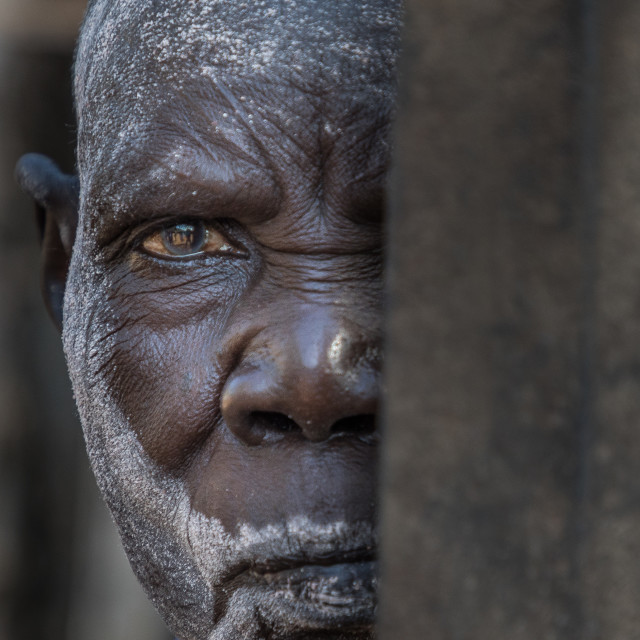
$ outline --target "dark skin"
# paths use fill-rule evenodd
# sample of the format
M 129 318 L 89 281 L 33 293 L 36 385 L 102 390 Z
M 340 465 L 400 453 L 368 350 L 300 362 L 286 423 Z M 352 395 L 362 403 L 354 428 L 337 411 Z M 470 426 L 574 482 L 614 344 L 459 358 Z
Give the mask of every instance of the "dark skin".
M 318 82 L 302 88 L 275 72 L 268 78 L 189 83 L 158 109 L 151 95 L 136 128 L 138 139 L 96 166 L 84 165 L 82 198 L 78 200 L 78 179 L 61 174 L 48 159 L 29 154 L 17 166 L 18 181 L 36 200 L 42 226 L 44 296 L 53 320 L 67 332 L 66 347 L 73 379 L 78 357 L 78 378 L 89 380 L 88 389 L 104 389 L 125 431 L 132 431 L 154 476 L 176 484 L 188 499 L 188 516 L 226 533 L 218 546 L 235 550 L 241 538 L 280 527 L 291 538 L 285 550 L 253 555 L 234 551 L 214 561 L 191 539 L 189 549 L 212 594 L 210 627 L 207 613 L 174 612 L 166 588 L 127 538 L 131 498 L 120 500 L 112 479 L 101 481 L 111 427 L 84 426 L 97 477 L 120 526 L 134 568 L 176 633 L 183 638 L 213 637 L 233 612 L 235 594 L 255 623 L 232 632 L 243 638 L 372 638 L 375 606 L 376 477 L 379 440 L 377 422 L 381 364 L 382 230 L 391 104 L 353 87 L 338 88 Z M 224 110 L 223 126 L 211 128 L 211 116 Z M 324 543 L 304 542 L 316 528 Z M 62 304 L 67 281 L 74 291 Z M 86 409 L 88 424 L 100 409 Z M 311 530 L 298 532 L 300 517 Z M 85 229 L 74 247 L 76 229 Z M 160 91 L 173 91 L 169 80 Z

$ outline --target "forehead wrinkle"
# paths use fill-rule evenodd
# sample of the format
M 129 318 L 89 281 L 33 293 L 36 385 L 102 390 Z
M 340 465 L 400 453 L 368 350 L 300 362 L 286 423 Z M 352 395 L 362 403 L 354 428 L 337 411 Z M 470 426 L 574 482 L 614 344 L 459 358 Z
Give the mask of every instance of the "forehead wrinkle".
M 95 212 L 101 222 L 106 224 L 128 214 L 138 217 L 143 214 L 146 219 L 178 212 L 189 214 L 204 214 L 208 216 L 223 217 L 230 215 L 230 207 L 234 212 L 234 217 L 252 217 L 256 215 L 261 219 L 269 216 L 276 207 L 277 191 L 267 181 L 256 178 L 256 172 L 248 173 L 230 165 L 215 164 L 207 176 L 191 173 L 187 165 L 182 169 L 158 163 L 139 172 L 133 177 L 111 180 L 107 186 L 96 185 L 87 189 L 89 210 Z M 109 217 L 103 217 L 108 211 Z
M 235 173 L 239 175 L 249 173 L 263 174 L 269 181 L 274 182 L 267 152 L 264 146 L 250 129 L 243 130 L 229 124 L 223 128 L 216 123 L 209 124 L 208 129 L 197 125 L 189 115 L 193 113 L 181 110 L 183 114 L 176 118 L 169 117 L 162 126 L 154 128 L 161 133 L 152 139 L 150 145 L 156 164 L 164 167 L 174 174 L 176 168 L 180 166 L 180 161 L 186 158 L 200 157 L 205 159 L 205 165 L 229 167 L 235 165 Z M 191 165 L 200 163 L 191 161 Z M 154 143 L 158 147 L 153 150 Z M 162 154 L 157 153 L 163 148 Z
M 239 100 L 237 100 L 230 89 L 225 86 L 221 79 L 212 78 L 212 83 L 225 98 L 233 109 L 235 117 L 240 121 L 249 137 L 258 149 L 268 165 L 273 177 L 278 175 L 276 168 L 271 158 L 271 154 L 265 145 L 256 134 L 253 129 L 252 121 L 253 115 L 248 112 L 246 107 L 243 107 Z
M 231 81 L 235 92 L 238 82 L 252 83 L 260 79 L 294 85 L 319 104 L 335 101 L 342 91 L 354 91 L 375 105 L 392 101 L 395 87 L 395 62 L 400 24 L 398 0 L 321 0 L 96 0 L 89 9 L 81 35 L 76 64 L 76 91 L 78 122 L 78 165 L 83 189 L 88 184 L 111 186 L 97 175 L 117 156 L 118 141 L 108 140 L 126 127 L 134 134 L 162 109 L 174 106 L 178 97 L 187 95 L 194 82 L 218 84 L 218 94 L 232 106 L 237 121 L 254 145 L 252 151 L 260 151 L 259 134 L 247 124 L 252 113 L 271 131 L 279 131 L 268 152 L 255 154 L 270 172 L 277 185 L 284 193 L 289 169 L 306 174 L 305 167 L 298 167 L 304 155 L 316 157 L 322 114 L 317 113 L 313 123 L 287 122 L 288 117 L 296 118 L 287 92 L 280 94 L 279 113 L 260 92 L 250 114 L 227 85 L 225 78 Z M 210 143 L 208 132 L 190 131 L 191 144 L 202 157 L 220 155 L 223 149 Z M 245 147 L 227 139 L 227 154 L 237 153 L 236 161 L 242 161 Z M 268 39 L 275 55 L 263 57 L 264 49 L 247 46 L 261 39 Z M 178 179 L 173 172 L 164 167 L 166 175 Z
M 94 201 L 105 201 L 110 209 L 127 209 L 141 195 L 145 196 L 152 192 L 160 193 L 202 191 L 235 193 L 242 189 L 249 190 L 267 202 L 275 201 L 279 192 L 279 187 L 268 163 L 250 137 L 245 144 L 235 135 L 239 132 L 218 129 L 214 132 L 203 132 L 201 127 L 195 126 L 192 119 L 178 117 L 171 121 L 162 116 L 130 128 L 134 133 L 123 139 L 117 133 L 112 136 L 112 153 L 106 152 L 103 146 L 103 159 L 86 170 L 85 188 Z
M 370 92 L 369 99 L 375 102 L 393 99 L 395 84 L 395 63 L 400 22 L 398 0 L 364 0 L 358 3 L 346 0 L 153 0 L 98 0 L 90 6 L 82 31 L 76 61 L 76 108 L 78 119 L 78 166 L 81 174 L 108 160 L 111 131 L 128 127 L 134 134 L 151 112 L 174 103 L 175 99 L 191 89 L 193 81 L 218 80 L 222 96 L 233 104 L 240 119 L 249 120 L 220 77 L 254 81 L 267 77 L 303 87 L 309 96 L 317 87 L 330 98 L 347 89 Z M 273 119 L 270 126 L 279 128 L 281 139 L 289 137 L 292 146 L 304 142 L 304 127 L 297 126 L 297 134 L 279 122 L 267 103 L 260 116 Z M 264 60 L 257 49 L 243 47 L 254 39 L 267 38 L 278 55 Z

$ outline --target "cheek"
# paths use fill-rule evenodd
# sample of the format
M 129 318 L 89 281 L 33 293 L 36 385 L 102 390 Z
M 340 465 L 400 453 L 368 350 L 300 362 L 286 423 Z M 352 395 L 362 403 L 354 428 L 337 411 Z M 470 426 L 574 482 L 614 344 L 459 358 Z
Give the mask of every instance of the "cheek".
M 116 400 L 149 456 L 162 467 L 175 471 L 179 471 L 211 434 L 219 420 L 219 398 L 223 377 L 223 354 L 217 353 L 215 328 L 204 325 L 186 326 L 164 331 L 151 331 L 147 329 L 123 330 L 119 338 L 123 341 L 114 353 L 112 378 L 110 383 L 115 393 Z
M 115 403 L 135 432 L 148 455 L 159 465 L 171 471 L 180 472 L 214 431 L 219 419 L 219 397 L 224 378 L 225 363 L 228 359 L 221 337 L 229 311 L 235 306 L 241 287 L 230 287 L 207 274 L 202 278 L 194 278 L 188 282 L 140 282 L 140 278 L 124 278 L 117 287 L 111 286 L 93 320 L 91 353 L 95 355 L 90 365 L 103 377 Z

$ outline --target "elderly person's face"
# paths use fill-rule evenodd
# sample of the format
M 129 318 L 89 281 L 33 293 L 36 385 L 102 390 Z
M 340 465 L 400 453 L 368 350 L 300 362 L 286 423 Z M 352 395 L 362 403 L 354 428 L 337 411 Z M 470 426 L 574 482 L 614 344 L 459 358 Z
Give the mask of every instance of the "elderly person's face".
M 385 0 L 366 2 L 239 2 L 107 0 L 93 4 L 83 31 L 76 68 L 80 183 L 77 232 L 70 263 L 65 262 L 75 227 L 72 183 L 39 157 L 24 160 L 18 175 L 48 213 L 45 244 L 47 290 L 54 315 L 66 280 L 63 315 L 64 345 L 93 468 L 120 530 L 131 564 L 173 631 L 181 638 L 370 638 L 376 601 L 376 465 L 381 326 L 382 219 L 398 10 Z

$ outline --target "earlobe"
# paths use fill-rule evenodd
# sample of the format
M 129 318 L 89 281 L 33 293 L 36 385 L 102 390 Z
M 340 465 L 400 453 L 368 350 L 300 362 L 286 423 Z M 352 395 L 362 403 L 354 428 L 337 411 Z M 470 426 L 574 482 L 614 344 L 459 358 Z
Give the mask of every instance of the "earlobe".
M 16 179 L 23 190 L 34 199 L 36 207 L 36 215 L 41 241 L 42 293 L 49 313 L 57 327 L 61 330 L 62 322 L 62 310 L 65 285 L 78 222 L 78 202 L 79 186 L 77 177 L 62 173 L 54 162 L 47 157 L 37 154 L 27 154 L 21 158 L 17 164 L 15 173 Z

